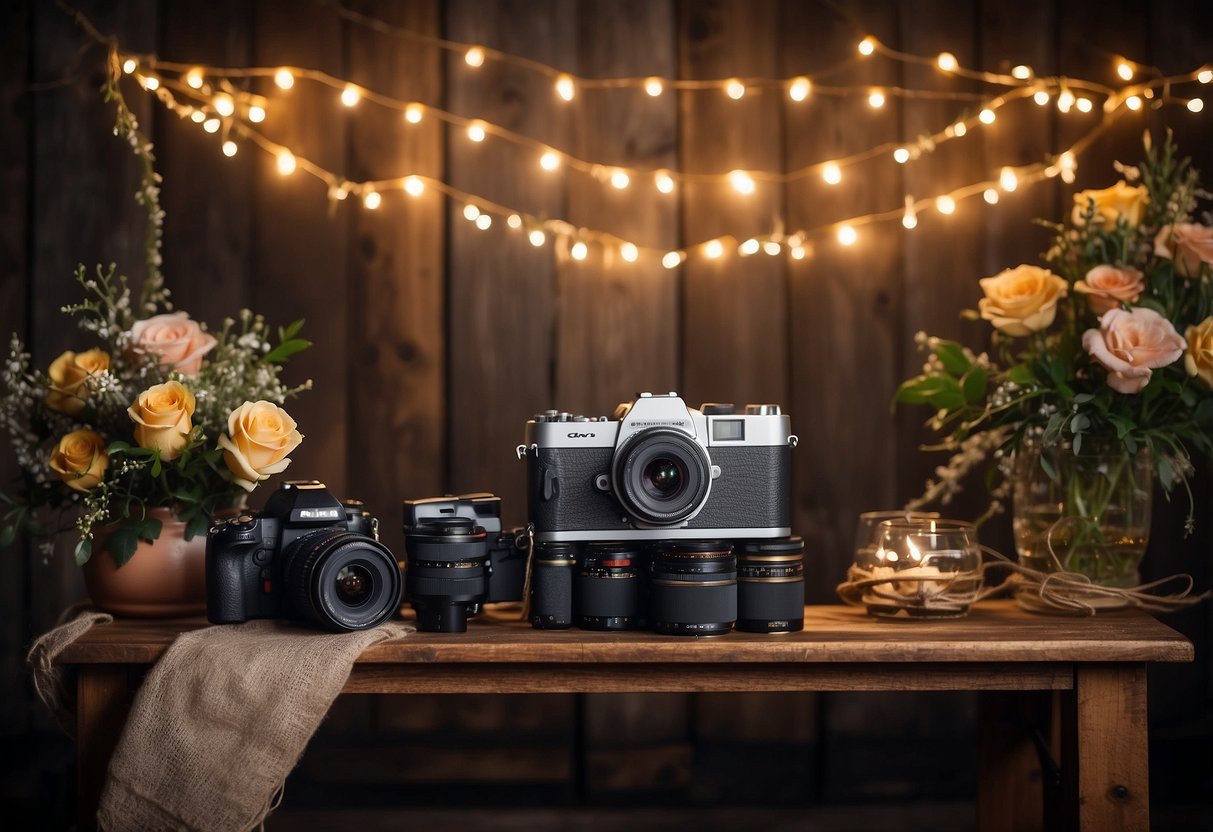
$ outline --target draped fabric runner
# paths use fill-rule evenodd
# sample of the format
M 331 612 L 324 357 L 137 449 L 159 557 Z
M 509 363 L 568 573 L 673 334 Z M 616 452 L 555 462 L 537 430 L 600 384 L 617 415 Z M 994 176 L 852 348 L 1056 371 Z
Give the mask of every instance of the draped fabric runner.
M 372 644 L 404 636 L 414 628 L 395 621 L 369 631 L 334 634 L 303 630 L 278 621 L 260 620 L 238 625 L 208 627 L 180 635 L 151 670 L 138 693 L 107 773 L 98 816 L 99 827 L 110 832 L 129 830 L 248 830 L 262 821 L 272 808 L 271 802 L 346 681 L 356 658 Z M 40 638 L 29 654 L 39 692 L 54 689 L 54 656 L 87 629 L 80 617 Z

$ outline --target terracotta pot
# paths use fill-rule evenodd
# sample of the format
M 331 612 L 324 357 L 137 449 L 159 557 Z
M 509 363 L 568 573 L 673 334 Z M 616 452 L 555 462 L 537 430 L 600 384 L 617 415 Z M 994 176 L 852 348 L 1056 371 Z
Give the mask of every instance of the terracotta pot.
M 116 615 L 136 617 L 179 617 L 203 614 L 206 610 L 205 571 L 206 534 L 198 535 L 187 542 L 184 538 L 185 524 L 177 519 L 168 508 L 152 508 L 148 515 L 161 519 L 163 526 L 159 538 L 153 543 L 139 542 L 136 552 L 128 562 L 119 568 L 105 545 L 112 527 L 99 528 L 95 535 L 92 556 L 83 568 L 84 583 L 92 600 L 99 608 Z

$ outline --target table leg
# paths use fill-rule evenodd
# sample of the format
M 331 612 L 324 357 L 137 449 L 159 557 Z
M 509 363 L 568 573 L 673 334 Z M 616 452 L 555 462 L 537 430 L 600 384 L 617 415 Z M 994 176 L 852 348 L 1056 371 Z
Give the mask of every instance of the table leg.
M 1063 788 L 1072 812 L 1064 826 L 1092 832 L 1105 832 L 1111 830 L 1147 830 L 1149 826 L 1147 696 L 1146 667 L 1140 664 L 1081 665 L 1076 669 L 1075 689 L 1063 709 Z
M 96 830 L 96 816 L 108 763 L 117 744 L 131 704 L 132 692 L 128 667 L 120 665 L 79 665 L 77 684 L 77 726 L 76 749 L 77 777 L 77 831 Z
M 984 832 L 1041 832 L 1043 821 L 1042 767 L 1038 741 L 1048 735 L 1051 699 L 1051 692 L 1031 691 L 983 691 L 979 697 L 978 828 Z

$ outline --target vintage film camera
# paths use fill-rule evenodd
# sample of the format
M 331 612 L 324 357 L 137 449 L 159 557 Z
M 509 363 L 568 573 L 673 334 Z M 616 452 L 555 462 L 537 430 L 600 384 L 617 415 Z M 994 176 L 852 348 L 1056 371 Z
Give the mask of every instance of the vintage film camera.
M 519 530 L 503 530 L 499 497 L 486 492 L 457 496 L 434 497 L 403 501 L 406 555 L 406 582 L 407 596 L 417 615 L 418 630 L 433 632 L 465 632 L 467 617 L 478 612 L 482 603 L 522 600 L 527 554 L 516 544 Z
M 377 524 L 358 500 L 338 501 L 322 483 L 313 480 L 287 482 L 269 498 L 263 511 L 257 515 L 245 514 L 211 525 L 206 548 L 207 613 L 211 623 L 240 623 L 253 618 L 288 618 L 336 631 L 361 630 L 377 626 L 397 611 L 403 587 L 396 557 L 377 540 Z

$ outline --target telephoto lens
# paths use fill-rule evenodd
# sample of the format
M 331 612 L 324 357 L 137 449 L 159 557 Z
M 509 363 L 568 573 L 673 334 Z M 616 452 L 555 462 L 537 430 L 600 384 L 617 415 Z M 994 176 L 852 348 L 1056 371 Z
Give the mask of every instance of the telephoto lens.
M 714 541 L 679 541 L 660 544 L 653 550 L 650 571 L 650 612 L 653 629 L 659 633 L 671 635 L 718 635 L 730 632 L 737 617 L 737 561 L 730 544 Z
M 736 626 L 739 631 L 762 633 L 800 632 L 804 626 L 804 544 L 800 536 L 786 538 L 743 542 L 738 545 L 738 618 Z
M 640 604 L 640 576 L 638 568 L 639 550 L 625 543 L 593 543 L 586 547 L 575 583 L 576 624 L 582 629 L 599 630 L 618 630 L 635 629 L 639 626 Z
M 405 530 L 405 543 L 407 560 L 406 587 L 409 600 L 416 612 L 419 631 L 453 633 L 466 632 L 469 610 L 485 600 L 488 587 L 488 533 L 468 517 L 442 517 L 427 519 Z
M 532 598 L 530 612 L 530 622 L 535 629 L 567 629 L 573 625 L 573 577 L 577 555 L 576 548 L 570 543 L 550 542 L 536 544 L 532 563 Z
M 283 568 L 287 597 L 296 617 L 329 630 L 342 631 L 362 630 L 377 626 L 394 614 L 399 605 L 402 588 L 398 564 L 391 552 L 375 540 L 341 527 L 328 527 L 307 534 L 292 543 L 284 553 Z

